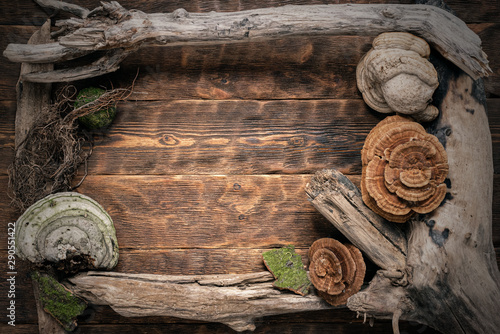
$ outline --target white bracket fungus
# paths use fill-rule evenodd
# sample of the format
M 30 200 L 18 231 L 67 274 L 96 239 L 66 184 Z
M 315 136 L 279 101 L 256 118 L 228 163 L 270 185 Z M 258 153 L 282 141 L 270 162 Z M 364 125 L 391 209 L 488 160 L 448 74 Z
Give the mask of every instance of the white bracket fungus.
M 390 113 L 395 112 L 410 115 L 416 120 L 422 122 L 427 122 L 436 118 L 438 114 L 438 109 L 430 104 L 434 92 L 438 85 L 438 78 L 436 70 L 431 63 L 427 60 L 430 54 L 430 48 L 426 41 L 409 33 L 400 32 L 382 33 L 373 40 L 373 47 L 361 60 L 357 68 L 357 85 L 366 103 L 375 110 L 384 113 Z
M 29 207 L 21 216 L 16 223 L 16 253 L 20 258 L 28 260 L 36 264 L 41 264 L 47 261 L 55 263 L 72 258 L 77 255 L 90 258 L 92 268 L 111 269 L 116 266 L 118 259 L 118 244 L 112 219 L 104 209 L 94 200 L 84 195 L 74 192 L 64 192 L 47 196 Z

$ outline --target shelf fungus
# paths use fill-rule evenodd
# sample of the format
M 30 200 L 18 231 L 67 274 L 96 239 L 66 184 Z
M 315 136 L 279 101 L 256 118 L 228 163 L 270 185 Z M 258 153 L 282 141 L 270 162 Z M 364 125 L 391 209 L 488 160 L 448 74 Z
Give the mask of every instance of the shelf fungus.
M 400 223 L 407 221 L 415 213 L 426 214 L 437 208 L 445 198 L 447 186 L 443 183 L 448 173 L 447 155 L 443 147 L 436 137 L 427 133 L 421 125 L 407 118 L 399 116 L 391 116 L 382 121 L 375 127 L 371 131 L 367 137 L 361 152 L 362 162 L 362 171 L 361 190 L 364 203 L 375 212 L 390 221 Z
M 364 100 L 371 108 L 382 113 L 390 113 L 395 112 L 410 115 L 419 122 L 427 122 L 436 118 L 438 114 L 438 109 L 430 104 L 434 92 L 438 85 L 438 78 L 436 70 L 431 63 L 427 60 L 430 54 L 430 48 L 426 41 L 409 33 L 401 32 L 382 33 L 374 39 L 372 48 L 361 60 L 357 67 L 356 77 L 358 88 L 362 94 Z
M 310 263 L 309 268 L 309 273 L 310 279 L 317 291 L 319 296 L 333 306 L 337 306 L 346 304 L 348 298 L 358 292 L 363 284 L 366 268 L 361 252 L 357 248 L 352 245 L 344 245 L 335 239 L 327 238 L 323 238 L 314 242 L 311 246 L 308 254 Z
M 57 269 L 72 272 L 87 269 L 111 269 L 116 266 L 118 259 L 118 244 L 115 233 L 115 229 L 111 218 L 105 210 L 94 200 L 84 195 L 74 192 L 62 192 L 45 197 L 28 208 L 16 222 L 16 253 L 20 258 L 28 260 L 36 264 L 43 264 L 47 262 L 54 263 Z
M 109 97 L 105 98 L 103 95 L 107 92 L 103 89 L 94 87 L 89 87 L 81 90 L 78 95 L 74 103 L 74 108 L 77 109 L 85 106 L 91 112 L 88 112 L 84 115 L 78 118 L 79 122 L 88 130 L 94 130 L 106 128 L 111 124 L 116 115 L 116 101 Z

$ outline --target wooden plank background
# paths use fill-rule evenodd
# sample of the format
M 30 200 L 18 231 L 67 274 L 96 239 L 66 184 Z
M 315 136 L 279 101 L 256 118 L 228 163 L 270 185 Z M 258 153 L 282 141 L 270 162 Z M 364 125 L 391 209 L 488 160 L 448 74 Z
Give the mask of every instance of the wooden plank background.
M 128 102 L 120 103 L 118 118 L 109 130 L 94 133 L 96 147 L 89 163 L 89 175 L 78 191 L 93 197 L 109 211 L 115 222 L 121 258 L 115 271 L 134 273 L 181 274 L 247 273 L 265 269 L 260 258 L 262 251 L 292 243 L 303 256 L 313 241 L 322 237 L 343 238 L 307 201 L 303 188 L 315 171 L 325 168 L 338 168 L 359 184 L 361 146 L 368 132 L 382 117 L 365 106 L 356 87 L 355 68 L 360 58 L 370 48 L 372 37 L 338 36 L 334 37 L 297 37 L 243 44 L 191 47 L 148 47 L 127 58 L 118 72 L 102 78 L 78 82 L 78 87 L 91 85 L 127 87 L 139 70 L 134 93 Z M 500 39 L 500 2 L 484 0 L 450 0 L 446 3 L 480 36 L 494 73 L 484 80 L 494 152 L 493 242 L 499 254 L 500 246 L 500 53 L 497 43 Z M 7 169 L 13 158 L 15 106 L 15 88 L 20 66 L 1 58 L 0 63 L 0 190 L 0 215 L 3 227 L 0 236 L 0 263 L 6 263 L 7 223 L 15 221 L 19 215 L 9 206 Z M 231 333 L 225 325 L 163 317 L 123 318 L 107 307 L 93 307 L 80 322 L 79 333 Z M 362 323 L 353 312 L 345 309 L 269 317 L 259 321 L 256 333 L 384 333 L 392 331 L 389 321 L 376 321 L 374 327 Z M 341 3 L 346 1 L 262 0 L 161 1 L 121 0 L 123 6 L 149 12 L 170 12 L 180 7 L 193 12 L 232 11 L 295 4 Z M 0 50 L 10 42 L 25 43 L 34 30 L 53 12 L 43 10 L 31 1 L 0 1 Z M 6 326 L 7 288 L 5 265 L 0 272 L 0 332 L 34 333 L 38 328 L 27 264 L 18 261 L 16 288 L 16 328 Z M 402 322 L 401 333 L 434 333 L 429 327 Z M 90 9 L 98 6 L 97 0 L 73 1 Z M 353 3 L 412 3 L 408 1 L 347 1 Z M 377 268 L 369 263 L 368 281 Z

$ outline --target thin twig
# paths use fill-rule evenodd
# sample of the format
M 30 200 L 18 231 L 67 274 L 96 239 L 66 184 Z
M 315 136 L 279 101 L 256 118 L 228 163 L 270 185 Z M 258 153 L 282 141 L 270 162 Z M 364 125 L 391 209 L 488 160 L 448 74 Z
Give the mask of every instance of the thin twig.
M 93 146 L 91 142 L 90 144 L 90 150 L 87 156 L 87 159 L 84 160 L 84 165 L 85 163 L 84 170 L 84 174 L 80 181 L 79 180 L 78 184 L 71 188 L 72 191 L 76 189 L 81 185 L 88 175 L 88 157 L 90 157 L 93 151 Z

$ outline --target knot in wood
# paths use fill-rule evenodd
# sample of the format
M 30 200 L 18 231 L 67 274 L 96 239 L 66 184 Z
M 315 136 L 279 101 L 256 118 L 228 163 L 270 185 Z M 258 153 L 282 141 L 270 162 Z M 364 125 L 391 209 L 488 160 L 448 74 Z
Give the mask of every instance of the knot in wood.
M 402 14 L 399 10 L 393 7 L 387 7 L 383 9 L 381 13 L 384 17 L 391 19 L 397 19 L 401 18 Z
M 174 19 L 178 19 L 185 18 L 189 17 L 189 13 L 183 8 L 179 8 L 179 9 L 174 10 L 172 14 Z

